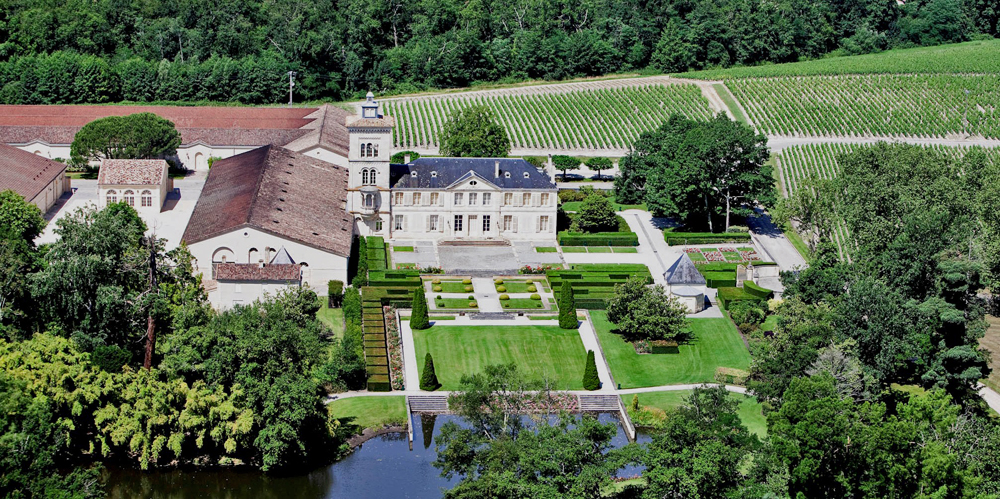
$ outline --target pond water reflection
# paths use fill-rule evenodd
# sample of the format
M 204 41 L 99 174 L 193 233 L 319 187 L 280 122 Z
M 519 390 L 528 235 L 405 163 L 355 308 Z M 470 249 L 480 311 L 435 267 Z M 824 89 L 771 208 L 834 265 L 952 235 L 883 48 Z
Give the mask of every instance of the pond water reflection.
M 433 439 L 445 421 L 462 422 L 460 418 L 450 415 L 414 417 L 414 445 L 410 452 L 406 433 L 384 435 L 368 441 L 343 460 L 305 474 L 292 476 L 270 476 L 256 471 L 212 470 L 179 470 L 146 472 L 109 466 L 106 485 L 109 496 L 114 499 L 150 498 L 155 499 L 189 499 L 209 497 L 225 499 L 346 498 L 437 498 L 457 480 L 450 481 L 442 477 L 433 464 L 435 457 Z M 617 447 L 628 443 L 620 424 L 613 443 Z M 618 422 L 614 414 L 599 414 L 599 420 L 606 423 Z M 640 468 L 622 470 L 621 476 L 638 474 Z M 638 437 L 639 442 L 648 442 L 651 438 L 641 432 Z

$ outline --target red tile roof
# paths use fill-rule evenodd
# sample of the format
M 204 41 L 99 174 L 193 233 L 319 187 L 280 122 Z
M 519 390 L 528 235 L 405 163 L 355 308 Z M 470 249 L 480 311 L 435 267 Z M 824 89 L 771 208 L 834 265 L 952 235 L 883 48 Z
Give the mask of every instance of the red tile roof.
M 162 183 L 167 174 L 168 167 L 166 161 L 161 159 L 142 160 L 138 159 L 105 159 L 101 161 L 98 179 L 98 185 L 158 185 Z
M 7 190 L 13 190 L 29 201 L 42 192 L 44 188 L 65 171 L 66 165 L 11 146 L 0 144 L 0 191 Z
M 301 281 L 301 267 L 296 264 L 275 264 L 263 265 L 257 264 L 217 263 L 215 267 L 215 281 Z
M 276 146 L 267 146 L 214 162 L 183 237 L 189 245 L 246 227 L 250 227 L 342 256 L 349 256 L 353 235 L 353 218 L 346 211 L 347 169 Z

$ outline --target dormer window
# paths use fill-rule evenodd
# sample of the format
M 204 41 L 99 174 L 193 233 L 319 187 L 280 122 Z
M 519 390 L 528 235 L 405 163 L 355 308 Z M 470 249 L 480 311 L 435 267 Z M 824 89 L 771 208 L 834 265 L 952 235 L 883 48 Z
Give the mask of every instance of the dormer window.
M 409 174 L 411 174 L 411 177 L 416 177 L 418 176 L 418 172 L 417 171 L 413 171 Z
M 434 178 L 438 177 L 437 176 L 437 172 L 436 171 L 432 171 L 431 173 L 431 177 Z
M 473 180 L 469 182 L 470 187 L 471 186 L 475 186 L 478 185 L 478 182 L 474 180 Z
M 525 179 L 529 178 L 529 176 L 530 176 L 528 172 L 524 172 L 523 175 Z
M 511 176 L 510 172 L 505 172 L 504 176 L 506 177 L 504 178 L 511 178 Z

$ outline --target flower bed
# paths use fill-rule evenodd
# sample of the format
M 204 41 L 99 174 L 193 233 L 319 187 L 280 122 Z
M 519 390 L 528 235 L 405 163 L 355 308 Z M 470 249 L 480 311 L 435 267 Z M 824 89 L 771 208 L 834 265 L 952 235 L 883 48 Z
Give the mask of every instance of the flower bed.
M 714 262 L 739 263 L 745 264 L 749 263 L 762 262 L 763 260 L 753 247 L 730 247 L 708 248 L 688 247 L 683 250 L 695 264 L 702 264 Z
M 534 266 L 526 265 L 519 269 L 519 274 L 544 274 L 550 270 L 557 270 L 562 269 L 561 265 L 555 264 L 557 265 L 546 265 Z
M 404 390 L 405 388 L 403 369 L 403 361 L 402 342 L 397 319 L 394 307 L 390 306 L 383 307 L 386 327 L 386 341 L 388 348 L 390 382 L 393 390 Z

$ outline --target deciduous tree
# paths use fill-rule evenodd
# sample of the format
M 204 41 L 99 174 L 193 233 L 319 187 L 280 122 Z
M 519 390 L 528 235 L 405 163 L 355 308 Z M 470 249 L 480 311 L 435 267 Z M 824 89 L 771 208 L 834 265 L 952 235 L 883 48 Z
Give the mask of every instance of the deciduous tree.
M 497 123 L 492 110 L 485 106 L 475 105 L 453 111 L 442 128 L 440 135 L 440 155 L 451 157 L 472 157 L 505 158 L 510 152 L 510 140 L 505 129 L 501 124 Z
M 173 123 L 152 113 L 145 112 L 124 116 L 110 116 L 92 121 L 78 131 L 71 146 L 72 162 L 79 164 L 106 159 L 149 159 L 173 155 L 180 144 L 181 138 Z
M 628 341 L 647 340 L 681 340 L 687 335 L 686 307 L 675 298 L 668 295 L 661 285 L 649 287 L 643 277 L 633 277 L 624 283 L 615 285 L 613 296 L 608 301 L 608 318 L 616 327 L 616 331 Z

